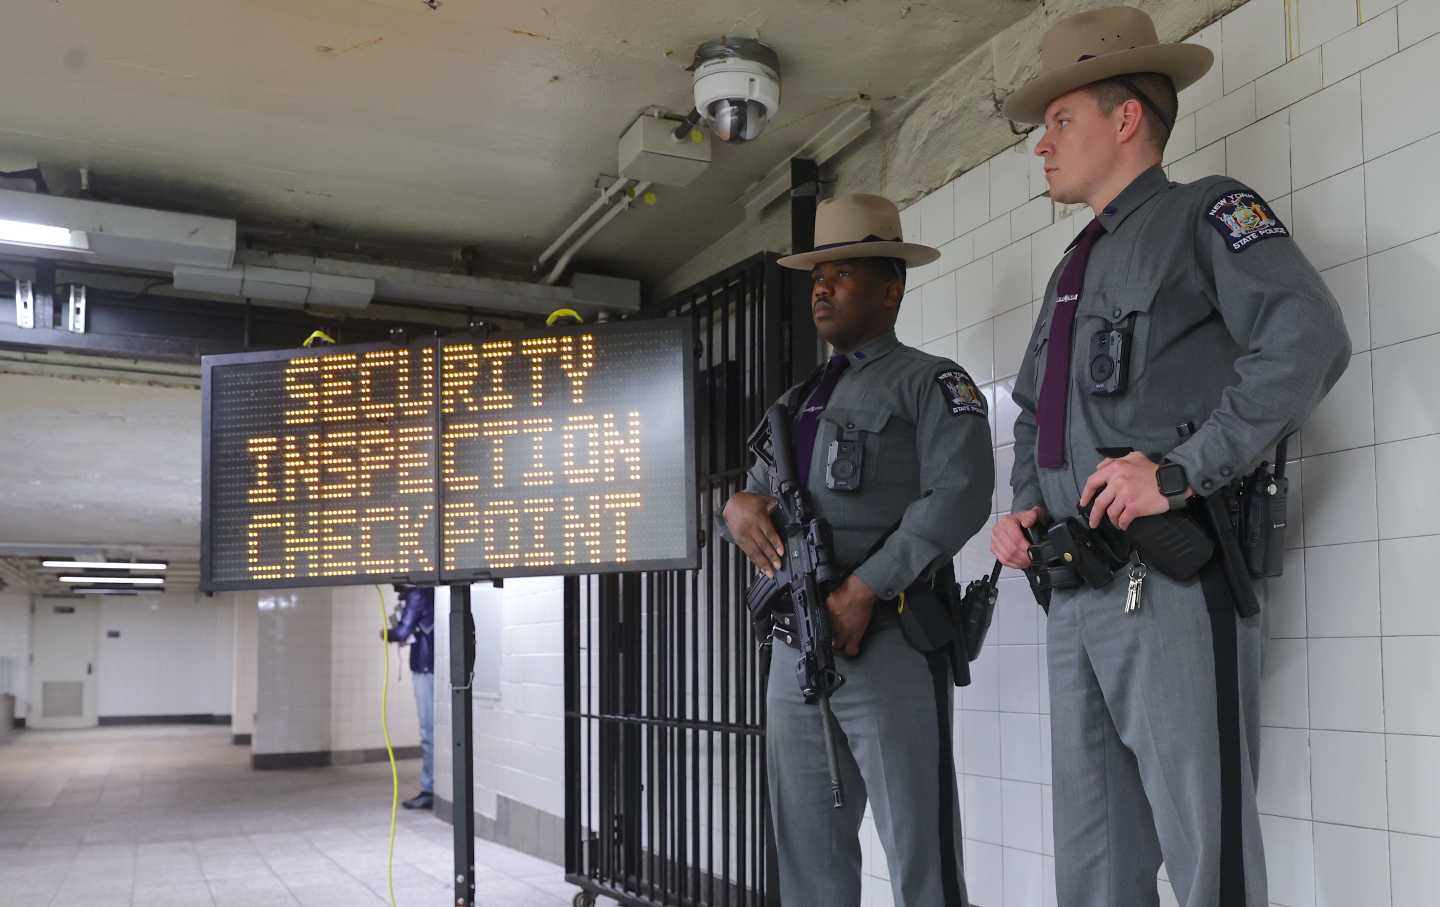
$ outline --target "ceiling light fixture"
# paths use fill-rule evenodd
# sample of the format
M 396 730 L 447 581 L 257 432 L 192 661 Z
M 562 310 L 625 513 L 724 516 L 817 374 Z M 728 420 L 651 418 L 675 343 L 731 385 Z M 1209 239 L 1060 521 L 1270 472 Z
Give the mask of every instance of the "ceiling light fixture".
M 168 564 L 163 562 L 125 562 L 97 561 L 93 562 L 77 561 L 47 560 L 42 562 L 42 566 L 46 568 L 73 569 L 102 569 L 144 571 L 163 571 L 168 569 Z
M 90 576 L 60 576 L 59 581 L 63 583 L 80 584 L 147 585 L 162 585 L 166 581 L 160 577 L 132 577 Z
M 150 590 L 117 589 L 103 588 L 78 588 L 70 591 L 76 594 L 117 596 L 137 596 L 142 590 L 147 592 Z
M 5 242 L 34 247 L 88 251 L 89 247 L 87 236 L 84 232 L 71 230 L 65 227 L 11 220 L 0 219 L 0 242 Z

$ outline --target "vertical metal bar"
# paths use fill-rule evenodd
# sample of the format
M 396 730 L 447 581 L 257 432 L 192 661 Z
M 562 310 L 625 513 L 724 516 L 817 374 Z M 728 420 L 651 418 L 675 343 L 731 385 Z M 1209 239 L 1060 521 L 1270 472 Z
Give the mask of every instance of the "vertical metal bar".
M 595 817 L 598 792 L 593 790 L 599 783 L 598 773 L 595 763 L 596 744 L 593 719 L 588 718 L 584 720 L 585 737 L 584 741 L 586 764 L 586 855 L 587 868 L 592 875 L 599 875 L 597 847 L 591 843 L 598 828 Z M 596 672 L 594 666 L 595 654 L 593 612 L 593 577 L 586 577 L 584 585 L 584 629 L 586 644 L 585 669 L 585 711 L 587 715 L 595 715 L 593 703 Z
M 565 870 L 568 875 L 578 874 L 582 871 L 580 855 L 582 837 L 580 799 L 583 793 L 582 763 L 580 757 L 579 661 L 580 657 L 579 594 L 580 578 L 571 576 L 563 580 L 563 626 L 564 646 L 563 651 L 565 735 L 564 741 L 565 789 Z
M 450 670 L 453 748 L 452 771 L 454 786 L 453 796 L 454 900 L 455 907 L 469 907 L 474 904 L 475 885 L 474 832 L 472 673 L 475 655 L 475 629 L 470 607 L 470 585 L 451 585 L 450 590 Z
M 721 293 L 718 314 L 711 308 L 711 342 L 707 348 L 707 369 L 713 377 L 707 388 L 709 410 L 712 414 L 712 424 L 707 432 L 708 468 L 709 475 L 703 477 L 704 499 L 703 506 L 707 525 L 713 525 L 716 476 L 722 471 L 723 436 L 728 422 L 728 412 L 723 399 L 717 401 L 717 383 L 728 387 L 728 355 L 727 291 Z M 716 664 L 716 612 L 724 608 L 726 599 L 716 599 L 716 570 L 715 546 L 707 544 L 706 549 L 706 670 L 706 717 L 710 725 L 714 723 Z M 707 730 L 706 737 L 706 865 L 708 869 L 706 887 L 708 903 L 714 904 L 715 856 L 715 739 L 713 730 Z M 718 330 L 721 353 L 717 358 L 714 333 Z
M 621 747 L 619 756 L 622 770 L 622 813 L 619 824 L 623 859 L 623 878 L 628 889 L 632 890 L 641 870 L 641 813 L 642 799 L 641 751 L 642 727 L 628 721 L 617 729 Z M 640 654 L 641 574 L 631 573 L 620 576 L 620 608 L 615 609 L 621 620 L 622 669 L 619 713 L 630 719 L 639 713 L 638 703 L 641 687 Z
M 655 701 L 657 648 L 655 636 L 658 582 L 655 574 L 648 574 L 647 579 L 646 637 L 646 666 L 647 674 L 645 714 L 648 720 L 646 728 L 646 810 L 647 892 L 652 901 L 655 896 L 655 858 L 657 847 L 656 812 L 656 732 L 653 720 L 656 716 Z

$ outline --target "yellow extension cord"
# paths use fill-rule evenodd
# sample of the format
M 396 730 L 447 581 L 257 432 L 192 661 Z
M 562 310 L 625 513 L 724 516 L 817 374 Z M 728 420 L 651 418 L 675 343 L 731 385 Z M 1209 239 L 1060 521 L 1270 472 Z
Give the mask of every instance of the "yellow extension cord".
M 384 678 L 382 688 L 382 725 L 392 780 L 392 797 L 389 828 L 387 856 L 387 881 L 390 907 L 397 907 L 394 891 L 393 878 L 393 858 L 395 843 L 399 788 L 398 783 L 398 773 L 388 723 L 389 652 L 388 645 L 388 635 L 389 623 L 385 607 L 385 598 L 382 588 L 376 585 L 382 622 L 382 630 L 386 632 L 382 639 L 382 654 L 384 658 Z

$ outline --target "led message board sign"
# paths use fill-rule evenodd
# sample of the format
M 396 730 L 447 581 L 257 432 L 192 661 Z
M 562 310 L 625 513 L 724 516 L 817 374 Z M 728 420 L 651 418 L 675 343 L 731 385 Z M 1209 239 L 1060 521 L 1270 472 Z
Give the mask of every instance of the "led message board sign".
M 406 346 L 373 345 L 206 357 L 203 362 L 202 586 L 211 591 L 401 581 L 420 583 L 466 582 L 477 578 L 689 568 L 696 564 L 697 544 L 691 377 L 693 343 L 687 321 L 669 319 L 476 338 L 443 338 Z

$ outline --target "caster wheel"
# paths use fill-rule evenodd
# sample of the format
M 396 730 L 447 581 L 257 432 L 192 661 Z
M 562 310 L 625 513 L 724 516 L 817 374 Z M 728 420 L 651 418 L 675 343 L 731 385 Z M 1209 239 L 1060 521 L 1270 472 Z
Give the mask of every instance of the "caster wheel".
M 576 894 L 572 901 L 573 907 L 595 907 L 596 902 L 595 896 L 586 891 L 581 891 Z

